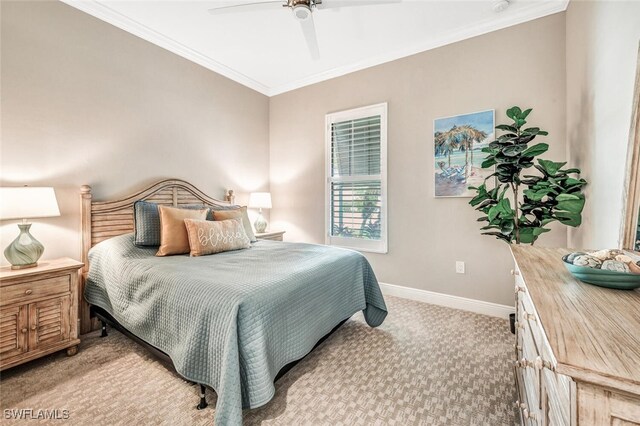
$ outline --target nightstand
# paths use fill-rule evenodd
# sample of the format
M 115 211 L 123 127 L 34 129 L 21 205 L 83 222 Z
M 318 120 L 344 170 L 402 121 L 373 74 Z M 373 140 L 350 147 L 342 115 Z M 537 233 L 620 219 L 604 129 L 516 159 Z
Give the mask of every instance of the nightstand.
M 257 233 L 255 235 L 258 240 L 260 240 L 284 241 L 283 240 L 283 234 L 287 231 L 269 231 L 271 232 Z
M 36 267 L 11 271 L 10 267 L 0 267 L 0 371 L 60 350 L 66 349 L 68 356 L 76 355 L 79 342 L 78 335 L 78 271 L 84 264 L 69 258 L 63 258 L 41 262 Z

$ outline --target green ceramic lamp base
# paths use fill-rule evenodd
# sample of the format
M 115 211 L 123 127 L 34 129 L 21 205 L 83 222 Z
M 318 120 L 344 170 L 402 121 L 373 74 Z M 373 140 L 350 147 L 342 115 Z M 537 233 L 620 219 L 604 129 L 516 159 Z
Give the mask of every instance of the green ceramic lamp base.
M 262 215 L 262 212 L 260 208 L 259 216 L 254 223 L 254 226 L 257 233 L 264 233 L 266 230 L 268 224 L 266 220 Z
M 4 251 L 4 255 L 11 265 L 11 269 L 23 269 L 37 266 L 37 262 L 43 253 L 44 249 L 43 245 L 28 232 L 32 224 L 28 223 L 17 224 L 21 232 L 18 236 Z

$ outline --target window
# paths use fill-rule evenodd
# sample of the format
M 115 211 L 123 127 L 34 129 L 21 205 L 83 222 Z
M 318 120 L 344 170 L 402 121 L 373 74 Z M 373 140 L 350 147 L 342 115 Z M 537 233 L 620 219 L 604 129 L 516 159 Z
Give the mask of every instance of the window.
M 327 244 L 351 248 L 359 250 L 383 253 L 387 253 L 386 162 L 387 140 L 387 103 L 375 105 L 326 115 L 327 167 L 326 207 L 326 226 Z

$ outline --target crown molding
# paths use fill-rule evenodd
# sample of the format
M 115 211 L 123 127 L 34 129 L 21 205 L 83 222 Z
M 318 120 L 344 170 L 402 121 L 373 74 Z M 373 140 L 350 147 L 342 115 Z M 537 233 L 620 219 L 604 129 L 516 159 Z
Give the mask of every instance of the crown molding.
M 334 68 L 311 76 L 278 86 L 270 87 L 245 75 L 142 24 L 117 12 L 95 0 L 61 0 L 62 2 L 143 39 L 228 78 L 251 89 L 270 97 L 351 73 L 406 57 L 429 50 L 543 17 L 565 11 L 570 0 L 537 2 L 533 2 L 514 13 L 510 14 L 508 10 L 500 14 L 497 19 L 490 19 L 468 28 L 458 31 L 454 31 L 423 43 L 341 67 Z
M 268 96 L 270 95 L 270 90 L 267 86 L 235 70 L 224 65 L 205 55 L 182 44 L 138 22 L 119 13 L 95 0 L 60 0 L 64 3 L 145 40 L 230 79 L 249 88 Z
M 517 13 L 509 15 L 508 10 L 501 13 L 500 18 L 488 20 L 463 30 L 451 32 L 435 39 L 405 49 L 401 49 L 387 54 L 371 58 L 343 67 L 339 67 L 289 83 L 269 88 L 269 96 L 273 96 L 294 90 L 371 67 L 389 62 L 447 45 L 520 24 L 529 21 L 565 11 L 570 1 L 568 0 L 539 3 L 531 3 L 528 7 L 520 9 Z

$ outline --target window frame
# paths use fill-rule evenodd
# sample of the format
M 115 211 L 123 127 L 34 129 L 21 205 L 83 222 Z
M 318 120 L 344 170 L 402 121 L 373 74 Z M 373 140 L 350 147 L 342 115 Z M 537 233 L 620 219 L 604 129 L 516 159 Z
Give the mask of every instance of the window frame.
M 388 252 L 388 224 L 387 191 L 387 176 L 388 106 L 386 102 L 377 104 L 325 114 L 325 244 L 367 252 L 384 254 Z M 344 180 L 332 177 L 331 148 L 331 124 L 339 122 L 359 119 L 376 115 L 380 116 L 380 181 L 381 193 L 380 200 L 381 206 L 380 211 L 381 221 L 380 240 L 371 240 L 353 237 L 337 237 L 331 235 L 332 228 L 331 201 L 331 183 L 336 182 L 341 182 L 371 180 L 370 176 L 355 176 Z

